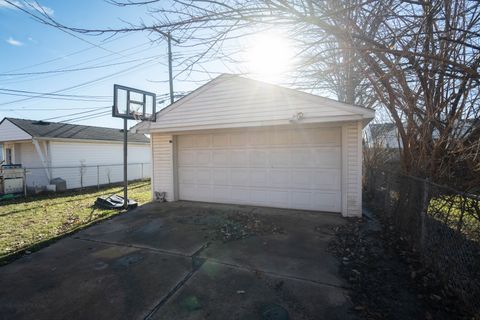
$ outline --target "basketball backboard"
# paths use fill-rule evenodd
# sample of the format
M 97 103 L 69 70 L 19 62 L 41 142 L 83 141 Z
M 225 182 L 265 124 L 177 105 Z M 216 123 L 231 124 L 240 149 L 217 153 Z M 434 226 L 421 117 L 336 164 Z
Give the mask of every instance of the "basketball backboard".
M 133 88 L 115 84 L 114 87 L 114 102 L 112 110 L 112 116 L 127 119 L 147 121 L 155 121 L 156 105 L 156 95 L 153 93 Z

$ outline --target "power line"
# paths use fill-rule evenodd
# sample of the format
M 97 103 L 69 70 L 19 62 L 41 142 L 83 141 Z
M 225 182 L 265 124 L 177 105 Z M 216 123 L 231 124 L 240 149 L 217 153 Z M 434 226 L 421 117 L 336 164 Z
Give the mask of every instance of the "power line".
M 86 98 L 109 98 L 112 96 L 101 96 L 81 95 L 65 94 L 49 93 L 39 92 L 23 90 L 14 89 L 0 88 L 0 91 L 16 92 L 30 94 L 37 94 L 53 96 L 66 97 Z
M 89 111 L 85 111 L 74 113 L 59 116 L 43 119 L 41 120 L 51 120 L 63 118 L 69 117 L 71 116 L 85 114 L 94 112 L 100 110 L 108 108 L 112 108 L 108 106 L 107 107 L 93 108 L 93 109 Z
M 88 47 L 68 54 L 63 56 L 44 61 L 34 64 L 14 69 L 12 69 L 6 72 L 13 72 L 23 70 L 34 67 L 50 63 L 55 61 L 62 60 L 68 57 L 88 51 L 96 47 L 92 45 L 91 47 Z M 118 37 L 107 41 L 104 43 L 107 44 L 116 41 L 125 37 L 129 35 L 128 34 L 124 34 L 124 35 Z
M 77 101 L 82 102 L 104 102 L 107 100 L 103 99 L 99 99 L 79 98 L 57 97 L 47 96 L 38 96 L 26 94 L 12 93 L 7 93 L 3 92 L 5 93 L 0 93 L 0 95 L 4 95 L 15 96 L 33 98 L 45 99 L 54 100 Z
M 0 109 L 0 111 L 6 112 L 11 111 L 21 112 L 22 111 L 60 111 L 79 110 L 91 110 L 93 109 L 98 110 L 98 108 L 94 108 L 90 107 L 91 108 L 79 107 L 81 108 L 76 107 L 72 107 L 70 108 L 26 108 L 6 109 Z
M 135 62 L 146 59 L 154 58 L 162 56 L 163 55 L 154 55 L 156 56 L 144 57 L 140 58 L 131 60 L 108 64 L 102 65 L 92 66 L 80 68 L 66 69 L 62 69 L 46 71 L 33 72 L 21 73 L 0 73 L 0 77 L 15 76 L 35 75 L 46 74 L 58 73 L 73 72 L 88 70 L 108 67 L 120 65 Z
M 57 76 L 57 74 L 52 74 L 50 75 L 37 77 L 32 79 L 31 76 L 19 76 L 16 80 L 10 81 L 2 81 L 2 84 L 6 84 L 23 83 L 27 81 L 32 81 L 49 78 Z M 115 54 L 108 54 L 103 56 L 97 57 L 78 63 L 68 65 L 63 68 L 71 68 L 83 65 L 93 61 L 98 61 L 112 56 Z M 126 52 L 135 49 L 141 48 L 146 45 L 150 43 L 150 41 L 144 43 L 137 46 L 133 46 L 126 49 L 119 51 L 122 52 Z M 145 52 L 144 48 L 130 53 L 130 55 L 134 55 L 138 53 Z M 56 70 L 62 70 L 60 69 L 53 69 Z M 119 58 L 113 58 L 114 60 Z M 95 66 L 100 64 L 94 64 Z
M 3 103 L 0 104 L 0 106 L 26 101 L 30 100 L 35 99 L 48 94 L 52 94 L 66 91 L 86 86 L 90 85 L 95 83 L 123 73 L 131 71 L 135 69 L 151 62 L 156 59 L 151 59 L 147 61 L 146 61 L 125 69 L 119 71 L 90 81 L 85 82 L 69 87 L 54 91 L 55 92 L 41 94 L 37 96 L 14 100 Z
M 102 111 L 102 112 L 91 114 L 84 116 L 76 117 L 69 119 L 61 121 L 62 123 L 73 122 L 73 121 L 86 120 L 98 117 L 98 116 L 110 114 L 112 113 L 109 111 Z

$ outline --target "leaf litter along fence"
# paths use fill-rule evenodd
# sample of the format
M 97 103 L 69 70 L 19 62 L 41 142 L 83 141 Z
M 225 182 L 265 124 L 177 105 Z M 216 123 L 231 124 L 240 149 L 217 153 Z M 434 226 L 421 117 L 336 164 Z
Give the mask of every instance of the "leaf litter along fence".
M 383 220 L 393 225 L 400 233 L 419 253 L 424 263 L 430 267 L 452 291 L 456 293 L 475 314 L 480 313 L 480 245 L 480 196 L 466 193 L 433 183 L 427 180 L 391 172 L 370 169 L 366 172 L 365 181 L 366 196 L 370 203 Z

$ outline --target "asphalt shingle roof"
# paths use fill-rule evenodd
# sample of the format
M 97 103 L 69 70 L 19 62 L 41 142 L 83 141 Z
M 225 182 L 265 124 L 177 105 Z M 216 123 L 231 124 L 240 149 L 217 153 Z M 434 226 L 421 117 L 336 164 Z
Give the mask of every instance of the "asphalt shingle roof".
M 94 140 L 117 141 L 123 141 L 123 130 L 113 128 L 79 125 L 56 122 L 51 122 L 13 118 L 7 117 L 8 120 L 29 134 L 33 137 L 69 139 Z M 139 133 L 135 133 L 128 132 L 128 142 L 139 142 L 148 143 L 149 139 L 144 135 Z

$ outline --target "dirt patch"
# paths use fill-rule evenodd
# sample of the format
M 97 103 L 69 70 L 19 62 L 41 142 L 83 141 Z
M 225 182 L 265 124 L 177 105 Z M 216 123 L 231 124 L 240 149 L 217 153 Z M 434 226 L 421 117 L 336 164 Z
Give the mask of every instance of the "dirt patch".
M 246 238 L 255 235 L 279 234 L 286 233 L 283 229 L 277 226 L 273 223 L 265 220 L 260 215 L 253 213 L 241 213 L 236 213 L 227 215 L 227 220 L 221 225 L 217 231 L 217 238 L 225 242 Z
M 354 305 L 354 309 L 362 319 L 471 319 L 460 306 L 458 299 L 446 290 L 433 274 L 423 267 L 415 252 L 409 250 L 409 245 L 395 233 L 393 229 L 388 226 L 382 226 L 374 219 L 352 219 L 346 224 L 334 229 L 336 235 L 330 244 L 329 250 L 341 259 L 340 273 L 349 283 L 351 287 L 351 298 Z
M 242 239 L 257 235 L 280 234 L 285 233 L 284 229 L 265 219 L 260 215 L 252 212 L 234 211 L 226 215 L 223 211 L 209 210 L 204 212 L 199 212 L 194 215 L 176 218 L 176 221 L 183 224 L 192 224 L 202 226 L 204 227 L 202 229 L 208 233 L 208 237 L 212 240 L 218 240 L 226 242 Z

